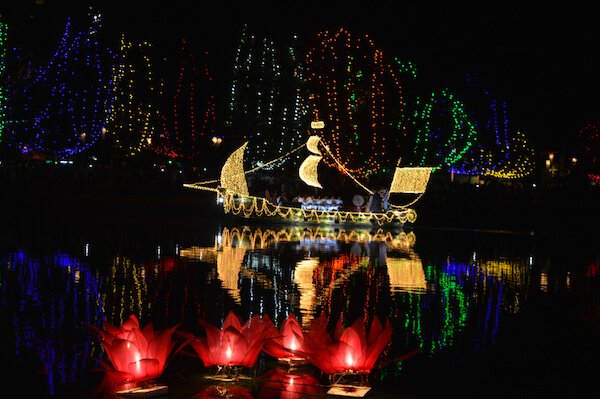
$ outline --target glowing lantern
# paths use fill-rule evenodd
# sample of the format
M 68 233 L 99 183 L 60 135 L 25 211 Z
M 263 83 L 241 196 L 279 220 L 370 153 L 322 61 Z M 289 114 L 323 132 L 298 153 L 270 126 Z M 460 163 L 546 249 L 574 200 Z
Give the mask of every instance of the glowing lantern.
M 314 376 L 305 373 L 301 374 L 292 374 L 280 369 L 272 369 L 267 372 L 258 378 L 264 382 L 258 395 L 258 399 L 269 399 L 273 398 L 290 399 L 299 399 L 309 397 L 320 398 L 325 397 L 323 388 Z
M 380 354 L 391 340 L 392 329 L 389 319 L 384 327 L 377 317 L 373 318 L 368 336 L 363 318 L 358 318 L 350 327 L 343 329 L 340 319 L 338 323 L 333 338 L 326 331 L 327 319 L 322 315 L 311 323 L 311 328 L 305 333 L 305 345 L 307 356 L 307 360 L 327 374 L 360 373 L 369 373 L 372 369 Z
M 271 356 L 276 358 L 281 361 L 291 362 L 304 360 L 304 334 L 301 326 L 294 313 L 290 313 L 280 327 L 279 334 L 274 337 L 265 343 L 264 352 Z
M 111 364 L 102 363 L 107 373 L 107 379 L 104 383 L 116 387 L 124 387 L 129 388 L 137 386 L 141 382 L 156 379 L 162 375 L 170 357 L 183 348 L 188 342 L 181 343 L 175 350 L 176 343 L 172 336 L 178 325 L 174 326 L 161 332 L 155 331 L 151 322 L 142 329 L 137 318 L 133 313 L 120 327 L 105 321 L 102 331 L 94 326 L 90 326 L 105 350 Z
M 201 319 L 199 321 L 200 325 L 206 330 L 206 337 L 197 337 L 185 332 L 186 336 L 191 337 L 190 344 L 206 367 L 216 366 L 228 376 L 232 375 L 232 369 L 238 366 L 250 368 L 254 366 L 261 352 L 266 341 L 270 339 L 278 333 L 275 326 L 266 314 L 262 318 L 258 315 L 252 316 L 243 326 L 237 315 L 230 310 L 221 329 L 220 329 Z

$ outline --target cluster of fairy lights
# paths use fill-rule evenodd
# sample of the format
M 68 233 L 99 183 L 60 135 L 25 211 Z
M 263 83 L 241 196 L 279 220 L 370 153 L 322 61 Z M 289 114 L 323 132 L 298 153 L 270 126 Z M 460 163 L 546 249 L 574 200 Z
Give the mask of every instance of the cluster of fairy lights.
M 152 151 L 173 158 L 195 159 L 202 155 L 207 149 L 209 141 L 215 136 L 216 118 L 216 102 L 211 85 L 213 79 L 205 62 L 202 68 L 192 51 L 186 38 L 182 38 L 179 50 L 178 63 L 179 67 L 172 102 L 171 110 L 165 114 L 159 112 L 159 125 L 152 139 Z M 204 56 L 207 56 L 207 52 L 203 52 Z
M 34 150 L 48 151 L 58 156 L 69 156 L 91 148 L 100 137 L 106 116 L 106 106 L 110 91 L 109 80 L 104 65 L 110 54 L 102 49 L 98 40 L 97 33 L 100 27 L 101 18 L 97 15 L 90 15 L 92 22 L 89 30 L 73 33 L 69 19 L 59 44 L 48 64 L 32 71 L 32 78 L 16 93 L 11 93 L 14 108 L 7 110 L 10 115 L 11 146 L 24 153 Z M 29 117 L 25 119 L 19 118 L 19 112 L 27 111 Z M 16 108 L 16 104 L 20 104 L 21 110 Z
M 127 156 L 134 156 L 151 143 L 151 138 L 154 132 L 154 127 L 151 122 L 154 111 L 152 104 L 146 98 L 155 98 L 159 93 L 159 84 L 155 82 L 149 53 L 152 46 L 147 40 L 137 44 L 127 40 L 122 33 L 120 40 L 120 49 L 117 61 L 114 67 L 113 76 L 114 96 L 107 124 L 107 132 L 113 140 L 114 148 L 120 150 Z
M 376 48 L 372 40 L 367 36 L 355 38 L 345 28 L 333 33 L 326 31 L 318 33 L 318 45 L 309 51 L 306 58 L 307 82 L 310 91 L 309 100 L 314 121 L 324 121 L 326 127 L 322 134 L 322 138 L 337 159 L 341 160 L 343 167 L 351 173 L 359 177 L 365 177 L 387 165 L 389 154 L 388 142 L 393 133 L 400 134 L 394 129 L 390 129 L 387 114 L 392 110 L 401 113 L 404 106 L 401 85 L 395 70 L 387 63 L 381 51 Z M 326 160 L 332 166 L 339 166 Z
M 252 227 L 245 226 L 241 227 L 224 228 L 221 239 L 222 247 L 230 247 L 234 245 L 241 246 L 250 250 L 263 249 L 272 244 L 283 242 L 299 242 L 305 240 L 311 241 L 326 240 L 333 240 L 346 243 L 363 242 L 381 242 L 386 244 L 389 249 L 400 250 L 408 250 L 414 246 L 416 239 L 414 232 L 408 232 L 393 233 L 388 230 L 379 229 L 374 231 L 370 229 L 346 229 L 338 226 L 329 228 L 304 226 L 302 228 L 294 226 L 285 227 L 278 230 L 268 228 Z
M 459 162 L 473 145 L 477 136 L 476 129 L 465 110 L 461 101 L 457 99 L 447 89 L 437 93 L 432 93 L 430 99 L 424 106 L 420 116 L 422 121 L 420 126 L 415 144 L 414 152 L 420 157 L 416 164 L 424 166 L 449 167 Z M 443 108 L 444 112 L 433 112 L 437 108 Z
M 258 144 L 248 155 L 248 160 L 253 167 L 296 146 L 302 141 L 301 133 L 306 127 L 307 112 L 301 89 L 304 78 L 304 73 L 296 52 L 299 37 L 293 36 L 291 45 L 284 51 L 278 51 L 273 41 L 267 38 L 259 39 L 244 27 L 235 56 L 233 68 L 233 78 L 229 95 L 229 108 L 225 123 L 232 135 L 244 140 L 250 140 Z
M 6 47 L 7 43 L 7 24 L 0 19 L 0 81 L 3 81 L 6 69 L 6 61 L 7 51 Z M 0 85 L 0 143 L 2 140 L 6 125 L 6 112 L 7 108 L 6 104 L 7 100 L 6 94 L 6 90 L 3 85 Z
M 506 113 L 506 104 L 490 98 L 490 91 L 481 87 L 477 77 L 467 74 L 466 78 L 470 96 L 472 100 L 471 105 L 476 104 L 478 110 L 465 111 L 465 114 L 470 113 L 472 121 L 477 130 L 477 139 L 460 162 L 453 165 L 450 170 L 454 173 L 469 175 L 479 175 L 484 174 L 488 171 L 494 169 L 497 162 L 502 162 L 508 158 L 511 151 L 507 151 L 508 146 L 506 138 L 508 134 L 508 119 Z
M 458 174 L 490 176 L 505 179 L 519 179 L 530 175 L 534 167 L 534 154 L 524 134 L 517 131 L 513 135 L 509 135 L 509 123 L 506 103 L 491 99 L 489 90 L 479 88 L 478 79 L 468 75 L 468 85 L 475 93 L 482 92 L 483 98 L 476 102 L 488 108 L 471 112 L 472 119 L 481 118 L 473 122 L 477 128 L 477 139 L 460 161 L 450 167 L 451 171 Z
M 88 29 L 75 32 L 69 19 L 59 44 L 48 62 L 37 68 L 14 55 L 15 63 L 28 68 L 29 74 L 20 74 L 17 69 L 12 72 L 21 77 L 18 82 L 9 75 L 8 84 L 0 87 L 0 134 L 7 138 L 5 132 L 10 132 L 8 145 L 24 153 L 39 151 L 62 158 L 91 149 L 105 139 L 111 140 L 109 146 L 127 156 L 134 156 L 146 148 L 170 157 L 196 158 L 201 155 L 214 135 L 216 123 L 214 95 L 206 82 L 213 81 L 206 67 L 198 69 L 184 39 L 182 44 L 179 75 L 174 88 L 171 110 L 163 97 L 164 82 L 169 80 L 156 78 L 149 53 L 153 46 L 148 42 L 134 44 L 121 35 L 119 51 L 115 53 L 100 44 L 99 35 L 102 19 L 101 15 L 90 9 Z M 6 74 L 7 43 L 6 24 L 0 24 L 0 74 Z
M 148 270 L 154 273 L 156 265 L 152 263 L 148 265 L 142 265 L 126 257 L 121 257 L 117 256 L 112 261 L 109 274 L 107 280 L 107 285 L 108 289 L 103 290 L 101 297 L 101 303 L 104 304 L 103 309 L 108 317 L 113 320 L 125 320 L 129 314 L 138 314 L 142 316 L 150 314 L 151 303 L 143 299 L 148 297 Z
M 308 51 L 303 63 L 297 55 L 298 41 L 294 35 L 292 45 L 279 52 L 273 40 L 257 38 L 245 28 L 235 58 L 228 116 L 226 124 L 232 134 L 242 135 L 259 143 L 250 160 L 253 165 L 259 165 L 272 154 L 284 152 L 301 142 L 309 119 L 324 121 L 326 128 L 320 134 L 340 164 L 324 159 L 327 164 L 362 177 L 388 166 L 395 161 L 386 158 L 398 144 L 398 137 L 407 135 L 407 121 L 413 120 L 415 158 L 410 164 L 443 167 L 456 173 L 481 175 L 507 179 L 518 179 L 530 175 L 533 169 L 533 153 L 523 133 L 518 132 L 509 138 L 505 103 L 488 101 L 488 118 L 477 121 L 447 89 L 434 93 L 422 106 L 418 97 L 414 113 L 392 121 L 391 112 L 402 115 L 407 105 L 399 79 L 400 75 L 416 79 L 417 69 L 413 63 L 396 61 L 393 69 L 368 36 L 357 36 L 342 28 L 333 33 L 325 31 L 318 34 L 316 46 Z M 187 58 L 182 56 L 171 110 L 165 112 L 152 100 L 162 95 L 162 86 L 154 76 L 148 51 L 151 47 L 147 41 L 137 46 L 121 37 L 120 50 L 115 57 L 97 41 L 102 17 L 93 14 L 88 31 L 73 33 L 69 21 L 55 54 L 45 66 L 33 70 L 33 78 L 18 92 L 12 93 L 10 84 L 0 87 L 0 137 L 23 152 L 39 150 L 66 157 L 91 148 L 108 133 L 114 147 L 132 157 L 147 146 L 163 155 L 193 159 L 202 155 L 216 131 L 215 98 L 196 80 L 201 76 L 210 82 L 207 67 L 201 74 L 184 40 L 181 51 L 187 51 Z M 7 75 L 7 25 L 0 20 L 0 74 Z M 106 66 L 110 56 L 114 62 L 112 70 Z M 590 172 L 589 178 L 599 180 L 597 172 Z M 207 99 L 203 104 L 198 100 L 201 94 Z M 29 111 L 30 117 L 22 118 L 23 111 Z M 87 79 L 77 79 L 84 72 Z M 303 90 L 306 83 L 308 96 Z
M 520 179 L 528 176 L 533 172 L 535 161 L 535 154 L 532 148 L 528 143 L 526 136 L 520 132 L 516 132 L 511 138 L 506 152 L 511 152 L 511 156 L 504 157 L 501 162 L 497 165 L 495 169 L 486 171 L 484 175 L 505 179 Z
M 276 205 L 261 197 L 249 196 L 239 196 L 228 191 L 223 194 L 223 205 L 225 213 L 241 216 L 246 218 L 261 217 L 284 219 L 298 222 L 335 223 L 351 223 L 370 224 L 374 222 L 379 225 L 387 224 L 397 220 L 403 223 L 409 222 L 411 223 L 416 220 L 416 212 L 412 209 L 395 210 L 384 213 L 357 212 L 345 211 L 331 211 L 311 209 L 304 209 L 300 208 Z
M 583 142 L 583 158 L 581 161 L 586 164 L 586 168 L 589 170 L 587 174 L 588 180 L 596 184 L 600 184 L 600 122 L 596 122 L 594 123 L 588 123 L 580 130 L 579 135 Z

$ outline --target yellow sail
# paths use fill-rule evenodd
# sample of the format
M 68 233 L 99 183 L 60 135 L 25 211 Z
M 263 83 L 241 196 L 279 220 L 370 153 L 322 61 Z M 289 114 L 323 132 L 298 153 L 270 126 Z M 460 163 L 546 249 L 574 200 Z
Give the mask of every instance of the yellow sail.
M 243 164 L 244 152 L 248 142 L 246 142 L 238 149 L 230 155 L 223 166 L 221 171 L 220 182 L 221 187 L 236 194 L 246 196 L 248 195 L 248 189 Z
M 394 174 L 393 180 L 391 184 L 389 192 L 392 193 L 408 193 L 421 194 L 425 192 L 433 167 L 397 167 Z
M 319 183 L 318 178 L 317 167 L 322 158 L 320 155 L 309 155 L 302 163 L 299 169 L 299 175 L 302 180 L 308 185 L 315 187 L 322 188 L 321 184 Z

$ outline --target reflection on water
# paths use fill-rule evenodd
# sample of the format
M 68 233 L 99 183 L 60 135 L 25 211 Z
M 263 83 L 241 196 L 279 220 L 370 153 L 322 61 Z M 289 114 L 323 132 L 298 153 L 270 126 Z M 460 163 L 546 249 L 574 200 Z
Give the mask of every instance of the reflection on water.
M 96 380 L 92 371 L 103 354 L 100 345 L 91 338 L 88 326 L 101 326 L 104 320 L 117 325 L 134 313 L 143 323 L 152 321 L 158 329 L 179 324 L 188 331 L 199 334 L 198 318 L 219 326 L 231 309 L 244 319 L 265 314 L 278 326 L 292 312 L 305 329 L 318 315 L 325 314 L 331 327 L 341 320 L 346 326 L 361 317 L 368 321 L 375 317 L 390 320 L 393 326 L 392 342 L 385 351 L 371 384 L 382 392 L 403 389 L 394 383 L 417 373 L 405 354 L 419 352 L 419 362 L 444 362 L 460 364 L 475 354 L 493 351 L 498 341 L 506 342 L 514 325 L 525 307 L 531 307 L 531 297 L 571 291 L 574 286 L 592 291 L 599 278 L 597 258 L 585 264 L 580 275 L 575 270 L 554 272 L 548 259 L 536 261 L 528 248 L 520 253 L 505 254 L 503 247 L 489 255 L 467 240 L 457 249 L 445 245 L 443 234 L 431 239 L 431 233 L 354 230 L 335 228 L 226 226 L 215 231 L 213 242 L 152 242 L 147 251 L 127 250 L 138 247 L 134 236 L 128 244 L 111 247 L 105 242 L 76 242 L 77 249 L 68 254 L 58 247 L 27 250 L 27 245 L 7 248 L 0 256 L 3 353 L 16 369 L 6 377 L 26 381 L 36 380 L 40 396 L 61 397 L 90 388 Z M 276 381 L 262 387 L 263 392 L 279 384 L 289 388 L 289 374 L 272 371 L 261 361 L 262 371 L 279 377 Z M 592 324 L 598 319 L 596 296 L 592 306 L 581 307 L 580 314 Z M 204 387 L 193 393 L 202 398 L 215 387 Z M 307 389 L 322 392 L 322 386 Z M 301 377 L 310 380 L 319 376 Z

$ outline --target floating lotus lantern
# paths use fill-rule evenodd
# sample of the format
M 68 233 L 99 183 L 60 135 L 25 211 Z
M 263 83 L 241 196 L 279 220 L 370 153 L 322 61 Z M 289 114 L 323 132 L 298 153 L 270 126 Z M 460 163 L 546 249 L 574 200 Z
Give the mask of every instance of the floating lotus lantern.
M 364 396 L 368 391 L 368 376 L 381 353 L 391 340 L 392 328 L 388 319 L 384 327 L 377 316 L 373 317 L 368 335 L 363 318 L 359 318 L 349 327 L 344 329 L 340 320 L 337 324 L 333 338 L 327 331 L 327 319 L 323 314 L 312 322 L 309 330 L 305 334 L 305 346 L 308 361 L 325 373 L 330 375 L 331 380 L 335 382 L 328 393 L 340 395 L 357 396 Z
M 310 374 L 304 373 L 290 373 L 281 369 L 275 368 L 258 377 L 265 382 L 261 386 L 260 391 L 258 395 L 258 399 L 299 399 L 308 397 L 321 398 L 325 396 L 323 387 L 319 383 L 315 377 Z
M 267 315 L 261 316 L 257 315 L 253 316 L 242 325 L 241 321 L 235 313 L 230 311 L 226 317 L 221 329 L 201 319 L 199 321 L 200 325 L 206 330 L 206 337 L 195 337 L 187 332 L 183 334 L 191 338 L 190 344 L 202 361 L 205 367 L 217 366 L 217 373 L 207 378 L 225 380 L 234 380 L 240 378 L 239 368 L 250 368 L 254 367 L 266 341 L 279 333 L 271 320 Z
M 301 326 L 294 313 L 290 313 L 281 325 L 279 330 L 279 334 L 275 336 L 266 342 L 264 348 L 264 352 L 273 357 L 278 359 L 281 363 L 294 364 L 305 362 L 304 347 L 304 334 Z
M 156 385 L 153 381 L 162 375 L 171 356 L 183 348 L 188 342 L 183 342 L 175 350 L 176 344 L 173 335 L 177 325 L 160 332 L 155 330 L 152 323 L 147 324 L 144 328 L 140 327 L 137 317 L 133 314 L 118 327 L 108 322 L 104 323 L 103 330 L 91 325 L 92 331 L 100 341 L 109 359 L 109 363 L 105 362 L 100 362 L 106 372 L 107 379 L 103 382 L 115 390 L 122 389 L 119 393 L 125 392 L 134 395 L 138 393 L 142 396 L 152 396 L 152 393 L 161 394 L 166 391 L 168 387 Z

